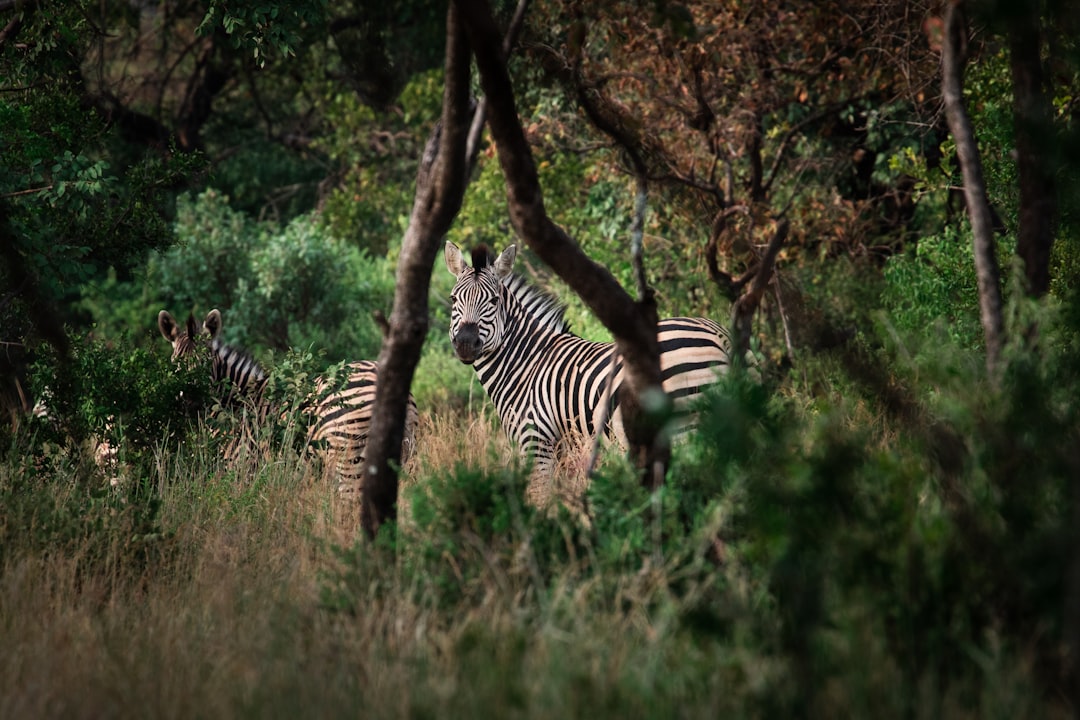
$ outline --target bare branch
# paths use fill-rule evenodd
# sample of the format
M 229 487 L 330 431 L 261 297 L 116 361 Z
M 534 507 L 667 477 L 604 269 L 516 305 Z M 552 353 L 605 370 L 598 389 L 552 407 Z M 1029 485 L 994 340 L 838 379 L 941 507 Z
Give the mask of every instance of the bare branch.
M 8 40 L 17 34 L 22 24 L 22 15 L 16 15 L 5 25 L 2 31 L 0 31 L 0 47 L 6 44 Z M 6 8 L 0 7 L 0 11 L 2 11 Z
M 735 281 L 728 272 L 720 270 L 717 260 L 720 246 L 720 240 L 727 228 L 728 218 L 737 213 L 748 214 L 749 210 L 746 206 L 739 205 L 722 208 L 715 216 L 711 226 L 709 239 L 706 245 L 706 264 L 710 279 L 717 285 L 725 296 L 734 303 L 746 281 L 745 277 Z
M 466 145 L 467 175 L 471 175 L 476 163 L 479 151 L 479 145 L 485 123 L 486 107 L 486 98 L 481 98 L 476 106 Z M 503 57 L 509 57 L 512 52 L 524 23 L 525 14 L 530 0 L 519 0 L 512 18 L 503 39 L 502 48 Z
M 633 219 L 631 225 L 631 256 L 636 282 L 638 299 L 643 299 L 651 296 L 651 291 L 648 285 L 644 269 L 643 250 L 644 219 L 647 208 L 647 178 L 643 175 L 637 176 Z

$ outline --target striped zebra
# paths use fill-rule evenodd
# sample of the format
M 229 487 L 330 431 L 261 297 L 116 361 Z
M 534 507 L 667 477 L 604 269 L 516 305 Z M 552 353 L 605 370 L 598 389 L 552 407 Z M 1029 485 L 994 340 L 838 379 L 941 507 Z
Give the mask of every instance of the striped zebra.
M 483 245 L 473 251 L 473 268 L 467 265 L 460 249 L 449 240 L 445 246 L 445 262 L 456 281 L 451 294 L 450 336 L 457 359 L 472 366 L 495 405 L 505 432 L 534 463 L 527 491 L 529 501 L 540 506 L 549 500 L 555 465 L 567 451 L 566 445 L 594 436 L 599 425 L 625 447 L 626 440 L 617 398 L 624 378 L 621 359 L 613 358 L 614 344 L 588 341 L 573 334 L 564 318 L 564 307 L 554 298 L 512 271 L 517 249 L 512 244 L 494 259 Z M 728 368 L 730 343 L 726 330 L 707 318 L 677 318 L 664 319 L 657 324 L 663 388 L 680 407 L 711 383 Z M 610 394 L 606 382 L 613 375 Z
M 316 378 L 314 392 L 303 402 L 302 411 L 309 422 L 307 445 L 325 449 L 327 468 L 337 473 L 339 492 L 345 494 L 360 491 L 361 473 L 372 416 L 378 373 L 377 363 L 370 361 L 358 361 L 344 365 L 344 383 L 327 376 Z M 242 423 L 242 442 L 250 446 L 259 427 L 266 423 L 272 411 L 263 396 L 269 377 L 250 354 L 221 341 L 222 317 L 218 309 L 209 312 L 201 328 L 209 335 L 212 382 L 227 385 L 223 405 L 240 406 L 249 420 Z M 189 317 L 186 328 L 182 328 L 166 310 L 159 312 L 159 329 L 173 347 L 173 360 L 180 361 L 196 356 L 203 344 L 196 340 L 200 334 L 193 317 Z M 415 435 L 419 417 L 415 400 L 410 396 L 401 454 L 402 466 L 407 462 L 415 446 Z

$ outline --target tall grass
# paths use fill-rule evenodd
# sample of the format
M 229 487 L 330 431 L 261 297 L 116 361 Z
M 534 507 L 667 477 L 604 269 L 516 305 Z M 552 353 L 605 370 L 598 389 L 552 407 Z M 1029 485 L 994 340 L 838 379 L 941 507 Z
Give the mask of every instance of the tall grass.
M 98 500 L 109 518 L 121 517 L 153 499 L 161 504 L 140 552 L 132 550 L 133 534 L 148 529 L 123 521 L 101 527 L 84 515 L 24 508 L 22 518 L 7 513 L 0 599 L 0 717 L 354 717 L 359 711 L 384 716 L 542 715 L 560 710 L 636 712 L 676 701 L 692 688 L 657 692 L 669 664 L 686 659 L 659 636 L 644 606 L 652 584 L 662 581 L 662 570 L 617 582 L 611 612 L 593 618 L 580 613 L 606 591 L 599 578 L 580 583 L 574 563 L 550 578 L 542 597 L 529 572 L 514 570 L 530 552 L 526 541 L 514 547 L 491 534 L 460 550 L 467 565 L 471 552 L 491 556 L 469 593 L 445 604 L 446 591 L 425 586 L 425 578 L 409 567 L 411 550 L 350 543 L 355 529 L 339 524 L 341 508 L 319 472 L 287 453 L 264 460 L 249 477 L 238 477 L 210 452 L 165 453 L 142 487 L 117 497 L 87 489 L 85 477 L 47 477 L 48 487 L 27 487 L 42 481 L 8 466 L 2 483 L 12 496 L 31 492 L 86 511 Z M 463 446 L 460 422 L 437 421 L 425 426 L 427 447 L 463 463 L 492 463 L 502 450 L 491 423 L 475 420 Z M 38 522 L 68 522 L 82 541 L 56 546 L 52 535 L 39 541 L 27 536 L 47 532 Z M 404 520 L 399 544 L 433 542 Z M 328 604 L 327 591 L 345 584 L 352 605 Z M 695 682 L 702 690 L 721 669 L 703 662 Z M 709 704 L 690 714 L 704 716 Z
M 697 436 L 679 447 L 669 484 L 648 495 L 618 461 L 608 459 L 587 491 L 587 525 L 573 512 L 533 509 L 523 502 L 526 477 L 488 410 L 424 408 L 415 458 L 404 471 L 401 518 L 373 543 L 357 539 L 355 510 L 341 504 L 318 462 L 297 454 L 289 442 L 242 465 L 226 465 L 206 431 L 140 456 L 121 488 L 107 488 L 87 463 L 27 460 L 30 443 L 14 443 L 0 469 L 0 717 L 551 717 L 1064 717 L 1070 708 L 1063 694 L 1065 567 L 1073 551 L 1068 522 L 1077 420 L 1068 399 L 1077 385 L 1073 335 L 1044 328 L 1050 362 L 1018 349 L 1002 392 L 986 389 L 964 356 L 878 347 L 892 369 L 885 386 L 846 373 L 845 358 L 821 356 L 769 389 L 735 377 L 708 399 Z

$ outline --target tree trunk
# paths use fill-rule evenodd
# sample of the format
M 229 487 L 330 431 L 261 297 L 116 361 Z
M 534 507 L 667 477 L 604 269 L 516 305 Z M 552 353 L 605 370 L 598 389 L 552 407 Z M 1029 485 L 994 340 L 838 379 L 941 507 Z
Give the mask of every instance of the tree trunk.
M 1018 239 L 1017 250 L 1024 262 L 1028 293 L 1039 298 L 1049 290 L 1050 276 L 1049 265 L 1057 218 L 1057 203 L 1053 161 L 1055 153 L 1051 103 L 1045 90 L 1041 54 L 1039 3 L 1019 3 L 1014 16 L 1010 16 L 1009 35 L 1010 58 L 1013 92 L 1013 105 L 1020 197 Z
M 590 259 L 566 233 L 547 216 L 534 161 L 517 113 L 512 87 L 499 46 L 499 35 L 488 4 L 482 0 L 457 0 L 469 36 L 487 103 L 488 125 L 494 139 L 507 184 L 511 220 L 519 237 L 574 290 L 612 333 L 626 370 L 626 392 L 620 398 L 631 455 L 639 466 L 647 471 L 643 481 L 652 486 L 666 471 L 670 448 L 664 443 L 656 444 L 656 426 L 644 420 L 639 399 L 648 388 L 661 388 L 661 380 L 654 311 L 636 304 L 608 271 Z
M 440 243 L 461 206 L 466 183 L 466 164 L 465 151 L 470 122 L 469 84 L 470 80 L 469 50 L 456 8 L 452 4 L 448 10 L 444 97 L 440 131 L 433 135 L 418 172 L 416 197 L 398 263 L 393 310 L 390 319 L 390 330 L 379 357 L 379 378 L 363 473 L 361 525 L 370 538 L 385 521 L 396 517 L 397 473 L 393 466 L 399 463 L 409 390 L 428 328 L 428 296 L 431 274 Z
M 732 314 L 732 364 L 743 364 L 750 347 L 753 317 L 759 307 L 766 288 L 772 279 L 776 258 L 787 237 L 790 224 L 787 219 L 781 219 L 778 223 L 776 229 L 757 270 L 754 274 L 748 290 L 733 303 Z
M 986 193 L 980 158 L 972 126 L 963 101 L 963 74 L 965 61 L 966 25 L 959 0 L 950 0 L 946 9 L 942 56 L 943 95 L 947 122 L 956 142 L 958 160 L 962 171 L 965 198 L 973 233 L 974 259 L 979 291 L 981 320 L 985 335 L 988 373 L 992 379 L 996 378 L 1004 339 L 999 267 L 996 256 L 992 217 Z
M 1071 557 L 1066 572 L 1066 589 L 1064 609 L 1064 644 L 1068 653 L 1068 659 L 1066 667 L 1066 677 L 1075 714 L 1080 712 L 1080 549 L 1080 484 L 1080 474 L 1074 474 L 1071 502 L 1072 506 Z M 1080 462 L 1076 457 L 1078 453 L 1074 449 L 1072 466 L 1075 472 L 1080 471 Z

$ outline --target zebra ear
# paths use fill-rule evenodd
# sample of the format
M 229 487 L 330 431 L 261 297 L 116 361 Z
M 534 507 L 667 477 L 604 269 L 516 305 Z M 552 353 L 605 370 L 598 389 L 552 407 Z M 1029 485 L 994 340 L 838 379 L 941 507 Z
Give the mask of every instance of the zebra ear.
M 516 256 L 516 245 L 511 244 L 495 259 L 494 268 L 496 274 L 500 279 L 504 279 L 512 272 L 514 263 Z
M 216 338 L 220 332 L 222 327 L 222 319 L 220 311 L 217 309 L 213 309 L 208 314 L 203 324 L 203 328 L 210 334 L 211 339 Z
M 158 316 L 158 323 L 159 329 L 163 337 L 171 343 L 175 342 L 179 334 L 179 325 L 168 311 L 162 309 Z
M 444 251 L 444 256 L 447 268 L 451 274 L 458 278 L 467 267 L 460 250 L 452 241 L 446 241 Z

